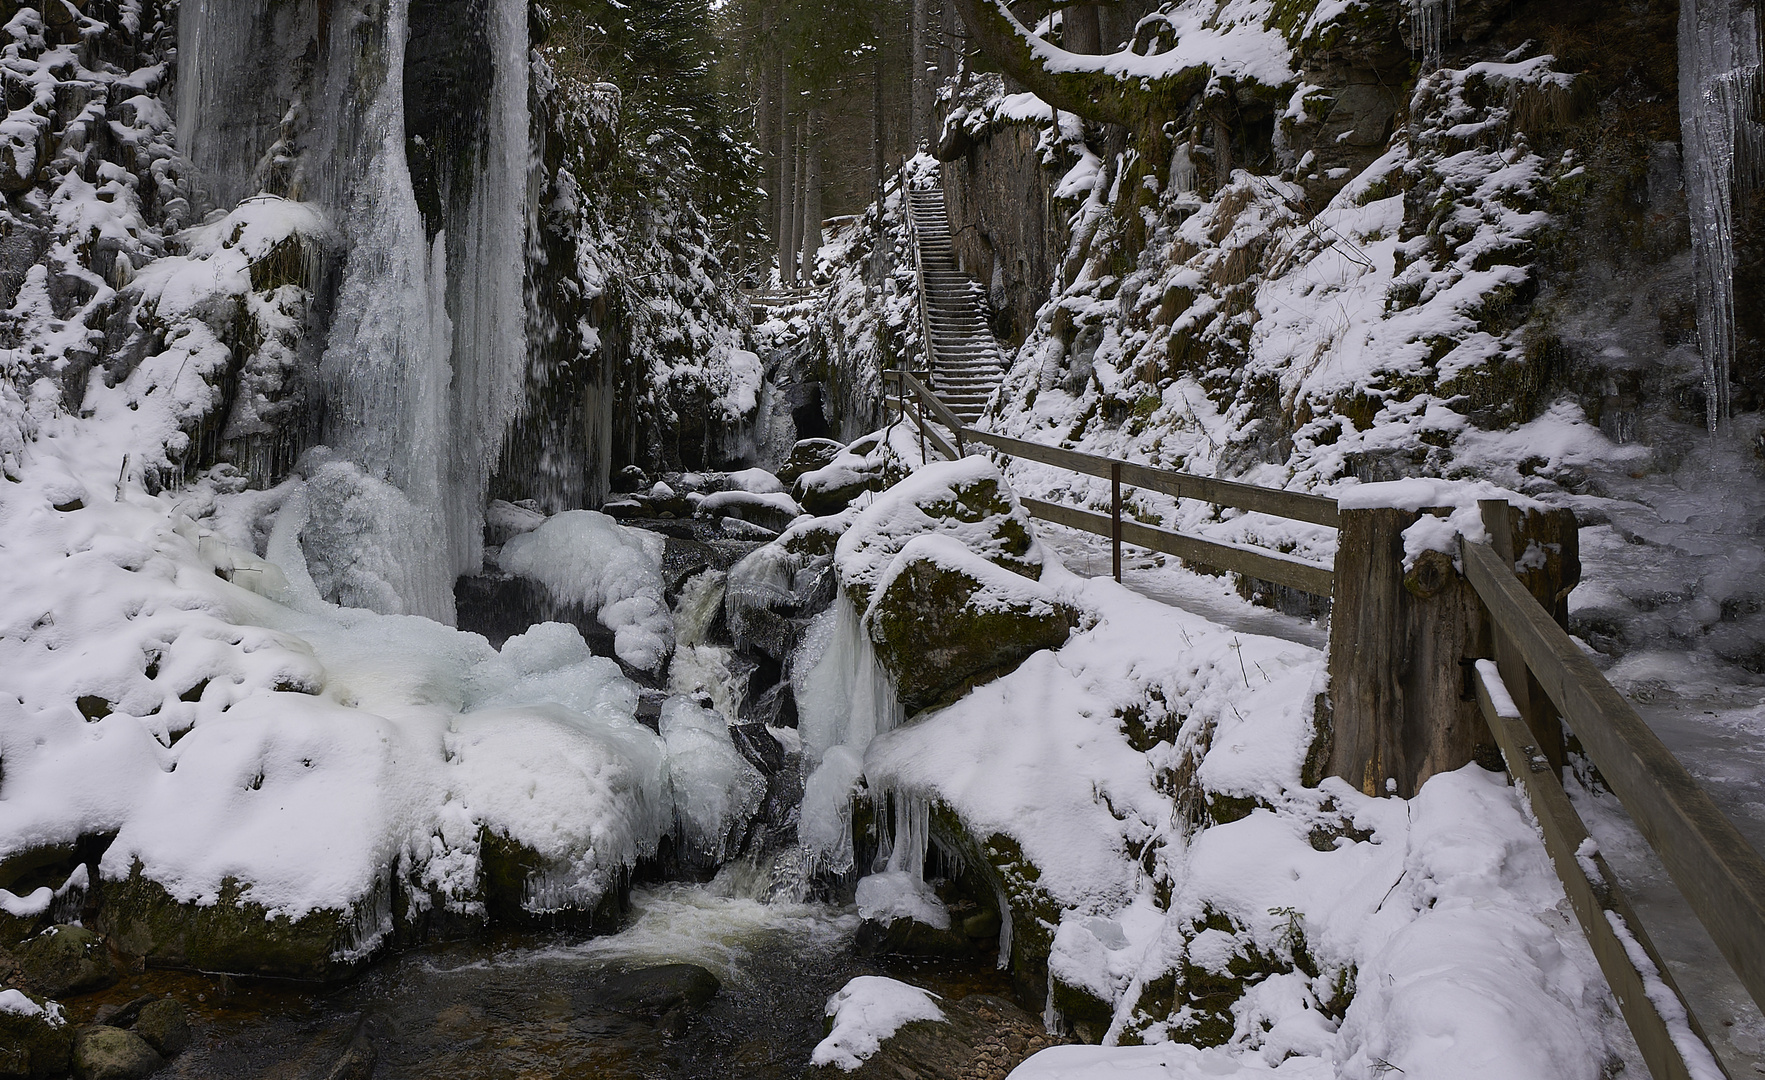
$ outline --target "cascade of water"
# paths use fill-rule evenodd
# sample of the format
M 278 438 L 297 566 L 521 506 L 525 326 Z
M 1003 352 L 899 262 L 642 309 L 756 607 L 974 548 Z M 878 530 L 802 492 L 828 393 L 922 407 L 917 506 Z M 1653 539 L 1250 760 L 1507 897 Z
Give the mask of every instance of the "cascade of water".
M 1731 409 L 1729 372 L 1734 353 L 1733 214 L 1735 197 L 1753 187 L 1765 157 L 1765 128 L 1750 108 L 1760 85 L 1761 47 L 1758 10 L 1750 0 L 1683 0 L 1679 23 L 1680 104 L 1686 183 L 1695 264 L 1698 330 L 1705 375 L 1707 421 L 1712 431 L 1728 418 Z

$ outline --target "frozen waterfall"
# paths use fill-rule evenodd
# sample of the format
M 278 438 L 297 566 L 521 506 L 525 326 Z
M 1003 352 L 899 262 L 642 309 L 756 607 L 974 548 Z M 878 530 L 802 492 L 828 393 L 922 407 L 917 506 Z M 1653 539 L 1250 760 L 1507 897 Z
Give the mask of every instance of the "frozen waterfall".
M 195 173 L 199 205 L 223 208 L 268 186 L 317 204 L 338 227 L 346 243 L 329 334 L 316 373 L 324 396 L 325 481 L 311 490 L 313 528 L 301 536 L 317 578 L 338 582 L 333 600 L 453 622 L 455 577 L 480 569 L 487 481 L 522 399 L 526 372 L 526 248 L 531 199 L 528 0 L 495 0 L 471 6 L 491 77 L 478 117 L 461 119 L 458 138 L 469 141 L 458 172 L 440 179 L 446 190 L 470 194 L 432 233 L 421 212 L 408 154 L 405 92 L 410 0 L 342 0 L 313 14 L 301 6 L 189 0 L 181 24 L 180 138 Z M 291 71 L 280 53 L 307 33 L 317 42 L 317 65 Z
M 1729 368 L 1734 355 L 1733 218 L 1735 195 L 1745 193 L 1756 181 L 1765 151 L 1765 127 L 1748 107 L 1760 87 L 1761 56 L 1759 14 L 1751 0 L 1683 0 L 1679 21 L 1680 105 L 1687 191 L 1696 274 L 1698 335 L 1705 369 L 1707 423 L 1713 431 L 1731 415 Z

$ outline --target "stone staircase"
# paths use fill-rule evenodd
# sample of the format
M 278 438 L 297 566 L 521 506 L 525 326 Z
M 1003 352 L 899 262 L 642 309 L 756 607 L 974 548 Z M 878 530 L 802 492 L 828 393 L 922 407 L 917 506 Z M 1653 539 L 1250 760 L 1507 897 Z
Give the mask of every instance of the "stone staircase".
M 966 424 L 978 419 L 1003 377 L 1004 358 L 988 327 L 983 308 L 984 294 L 980 285 L 963 274 L 955 260 L 942 188 L 910 191 L 911 212 L 918 241 L 932 391 Z

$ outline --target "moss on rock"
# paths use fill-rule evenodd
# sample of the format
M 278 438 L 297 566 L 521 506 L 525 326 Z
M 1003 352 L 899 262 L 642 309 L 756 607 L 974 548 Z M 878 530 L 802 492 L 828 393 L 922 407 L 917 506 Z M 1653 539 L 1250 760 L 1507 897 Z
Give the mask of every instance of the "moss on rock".
M 976 684 L 1010 672 L 1035 651 L 1062 646 L 1079 617 L 1077 610 L 1057 600 L 1032 596 L 1028 590 L 1003 602 L 989 595 L 986 583 L 976 573 L 929 558 L 917 558 L 900 567 L 871 607 L 869 631 L 879 661 L 894 679 L 900 701 L 909 714 L 947 702 Z
M 74 1029 L 67 1021 L 58 1003 L 26 994 L 33 1008 L 27 1011 L 0 1009 L 0 1077 L 64 1077 L 70 1068 Z
M 250 888 L 229 877 L 224 883 L 214 904 L 179 901 L 160 884 L 144 876 L 139 866 L 124 880 L 106 883 L 101 925 L 118 950 L 158 966 L 328 982 L 348 974 L 369 952 L 378 926 L 373 913 L 384 907 L 378 894 L 358 898 L 353 909 L 318 908 L 297 918 L 274 913 L 246 897 Z M 389 880 L 377 889 L 390 893 Z M 363 925 L 375 922 L 364 935 Z

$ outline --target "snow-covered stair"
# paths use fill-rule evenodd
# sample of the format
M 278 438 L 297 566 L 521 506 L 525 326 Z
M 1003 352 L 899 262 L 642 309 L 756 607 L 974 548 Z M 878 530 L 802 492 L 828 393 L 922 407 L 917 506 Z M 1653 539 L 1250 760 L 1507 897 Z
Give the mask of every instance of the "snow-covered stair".
M 1004 363 L 1001 350 L 990 332 L 982 306 L 984 295 L 980 285 L 962 273 L 955 260 L 942 188 L 910 191 L 913 222 L 918 239 L 933 392 L 966 424 L 977 419 L 1002 380 Z

